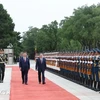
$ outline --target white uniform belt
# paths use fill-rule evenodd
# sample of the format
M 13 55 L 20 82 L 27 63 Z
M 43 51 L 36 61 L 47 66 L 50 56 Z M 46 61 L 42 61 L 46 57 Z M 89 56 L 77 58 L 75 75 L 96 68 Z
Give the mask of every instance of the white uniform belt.
M 1 63 L 6 63 L 4 62 L 0 62 Z

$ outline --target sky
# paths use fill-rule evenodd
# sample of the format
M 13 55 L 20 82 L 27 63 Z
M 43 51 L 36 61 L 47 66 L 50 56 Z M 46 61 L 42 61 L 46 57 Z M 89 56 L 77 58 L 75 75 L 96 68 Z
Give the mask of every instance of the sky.
M 76 9 L 84 5 L 88 5 L 89 6 L 93 4 L 98 4 L 100 1 L 98 0 L 0 0 L 0 3 L 3 4 L 5 10 L 6 9 L 8 13 L 9 15 L 10 13 L 11 19 L 12 17 L 14 24 L 15 22 L 15 28 L 14 30 L 22 33 L 26 31 L 28 31 L 29 27 L 31 26 L 39 28 L 43 27 L 41 26 L 46 24 L 48 24 L 55 20 L 57 20 L 59 22 L 63 19 L 65 18 L 63 17 L 67 17 L 71 16 L 75 8 Z

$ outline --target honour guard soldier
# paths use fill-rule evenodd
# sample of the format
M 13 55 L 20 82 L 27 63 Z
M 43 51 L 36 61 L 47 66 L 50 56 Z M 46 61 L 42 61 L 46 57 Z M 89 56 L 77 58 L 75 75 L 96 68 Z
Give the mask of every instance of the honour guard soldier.
M 99 92 L 100 90 L 100 55 L 98 59 L 99 60 L 98 65 L 98 77 L 99 79 L 98 86 Z
M 99 76 L 99 55 L 100 51 L 97 49 L 94 50 L 95 54 L 93 60 L 93 66 L 92 71 L 93 83 L 92 88 L 96 90 L 98 90 Z
M 99 90 L 99 86 L 100 78 L 100 51 L 97 47 L 96 51 L 97 51 L 96 57 L 97 63 L 97 67 L 96 65 L 95 70 L 96 82 L 96 90 Z
M 5 64 L 4 60 L 0 55 L 0 83 L 3 83 L 5 70 Z

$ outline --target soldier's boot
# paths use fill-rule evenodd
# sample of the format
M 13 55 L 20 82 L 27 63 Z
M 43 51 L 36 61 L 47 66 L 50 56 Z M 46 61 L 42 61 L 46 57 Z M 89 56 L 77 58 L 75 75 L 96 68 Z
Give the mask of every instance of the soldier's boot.
M 83 77 L 81 77 L 81 84 L 83 84 Z
M 94 90 L 96 90 L 97 84 L 96 80 L 94 83 Z
M 96 88 L 94 87 L 95 81 L 93 81 L 92 84 L 92 89 Z
M 90 78 L 89 83 L 89 88 L 93 87 L 92 86 L 92 80 Z
M 99 82 L 96 82 L 96 91 L 99 91 L 99 86 L 98 88 Z
M 89 85 L 91 89 L 92 87 L 92 80 L 90 78 L 90 82 Z
M 87 78 L 86 81 L 86 86 L 88 87 L 89 80 Z
M 100 80 L 98 83 L 98 89 L 100 92 Z
M 2 76 L 0 72 L 0 83 L 2 83 L 2 77 L 1 79 Z
M 84 84 L 86 87 L 86 79 L 84 79 Z

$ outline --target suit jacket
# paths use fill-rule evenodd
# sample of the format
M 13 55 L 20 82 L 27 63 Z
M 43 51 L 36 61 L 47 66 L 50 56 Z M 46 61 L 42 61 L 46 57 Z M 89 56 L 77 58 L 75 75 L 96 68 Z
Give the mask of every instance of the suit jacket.
M 29 58 L 26 58 L 26 62 L 22 56 L 19 60 L 19 66 L 21 69 L 21 71 L 29 70 L 30 68 L 30 63 Z
M 46 59 L 44 57 L 42 60 L 42 64 L 40 59 L 39 57 L 36 61 L 36 70 L 41 71 L 45 71 L 46 67 Z

